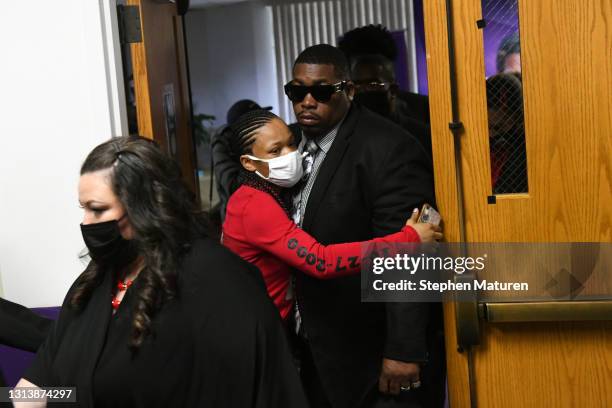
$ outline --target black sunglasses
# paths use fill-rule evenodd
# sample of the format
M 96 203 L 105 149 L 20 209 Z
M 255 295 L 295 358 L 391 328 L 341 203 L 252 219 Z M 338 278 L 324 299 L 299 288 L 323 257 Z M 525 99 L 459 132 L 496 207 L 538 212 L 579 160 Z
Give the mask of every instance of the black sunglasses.
M 334 84 L 324 85 L 305 86 L 289 83 L 284 86 L 285 95 L 293 102 L 300 102 L 305 98 L 307 94 L 311 94 L 313 98 L 319 102 L 327 102 L 330 100 L 334 93 L 342 91 L 346 88 L 347 81 L 342 81 Z

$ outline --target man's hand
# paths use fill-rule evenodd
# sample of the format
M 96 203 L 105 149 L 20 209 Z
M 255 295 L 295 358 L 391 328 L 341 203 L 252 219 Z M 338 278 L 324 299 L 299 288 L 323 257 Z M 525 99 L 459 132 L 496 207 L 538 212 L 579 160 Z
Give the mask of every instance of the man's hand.
M 415 363 L 410 363 L 388 359 L 383 359 L 381 374 L 379 380 L 379 391 L 384 394 L 398 395 L 401 391 L 400 387 L 411 388 L 412 383 L 418 382 L 420 378 L 420 366 Z

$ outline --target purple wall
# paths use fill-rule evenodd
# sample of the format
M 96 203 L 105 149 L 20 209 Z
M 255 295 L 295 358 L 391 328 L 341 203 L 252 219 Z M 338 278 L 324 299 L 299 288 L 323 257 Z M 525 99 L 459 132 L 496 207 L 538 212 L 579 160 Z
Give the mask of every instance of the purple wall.
M 0 345 L 0 368 L 4 374 L 8 386 L 14 386 L 21 377 L 22 374 L 25 370 L 33 361 L 35 354 L 28 352 L 19 350 L 6 346 Z M 39 315 L 53 319 L 57 319 L 60 308 L 58 307 L 52 307 L 48 308 L 40 308 L 32 309 Z
M 408 90 L 408 71 L 407 52 L 407 48 L 405 40 L 405 31 L 400 31 L 390 32 L 393 38 L 397 49 L 397 57 L 394 64 L 395 66 L 395 71 L 396 81 L 402 90 Z
M 415 36 L 416 50 L 417 67 L 418 89 L 418 93 L 424 95 L 428 95 L 427 63 L 426 60 L 425 35 L 423 8 L 423 0 L 413 0 Z
M 496 57 L 499 46 L 502 40 L 508 36 L 518 31 L 518 25 L 519 21 L 517 5 L 517 0 L 482 0 L 483 16 L 486 22 L 486 26 L 483 31 L 485 58 L 485 68 L 486 76 L 488 77 L 497 73 L 496 62 Z

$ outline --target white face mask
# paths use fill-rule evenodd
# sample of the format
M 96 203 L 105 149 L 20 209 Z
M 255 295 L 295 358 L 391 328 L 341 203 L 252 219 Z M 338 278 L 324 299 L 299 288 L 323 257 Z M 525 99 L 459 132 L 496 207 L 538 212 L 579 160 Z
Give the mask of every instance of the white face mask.
M 302 156 L 298 149 L 288 154 L 271 159 L 262 159 L 248 155 L 244 155 L 249 159 L 268 163 L 269 171 L 269 177 L 264 177 L 259 171 L 255 171 L 257 175 L 270 182 L 281 187 L 288 188 L 293 186 L 300 180 L 303 175 Z

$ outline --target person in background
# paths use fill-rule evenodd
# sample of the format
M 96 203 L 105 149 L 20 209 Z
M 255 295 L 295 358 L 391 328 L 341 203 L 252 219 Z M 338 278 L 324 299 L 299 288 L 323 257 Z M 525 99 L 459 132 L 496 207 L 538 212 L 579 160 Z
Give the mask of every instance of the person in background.
M 524 126 L 524 118 L 521 73 L 513 73 L 497 74 L 488 78 L 486 84 L 489 130 L 489 140 L 491 159 L 491 173 L 493 194 L 528 193 L 526 142 Z
M 221 225 L 223 224 L 225 218 L 227 203 L 233 192 L 239 187 L 238 176 L 240 169 L 240 164 L 231 157 L 230 150 L 230 141 L 232 137 L 231 125 L 242 115 L 250 111 L 261 109 L 269 111 L 273 108 L 270 106 L 262 108 L 255 101 L 244 99 L 233 104 L 227 112 L 227 124 L 221 128 L 215 133 L 211 139 L 211 146 L 214 174 L 216 187 L 220 201 L 219 206 Z
M 21 305 L 9 301 L 0 297 L 0 344 L 31 352 L 36 352 L 45 339 L 53 324 L 53 320 L 41 316 L 29 309 Z M 0 387 L 6 386 L 2 371 L 0 369 Z
M 431 136 L 430 128 L 417 111 L 413 111 L 410 104 L 398 97 L 399 87 L 395 80 L 395 75 L 392 61 L 379 54 L 353 56 L 351 64 L 351 79 L 354 83 L 355 93 L 354 102 L 358 103 L 398 124 L 408 132 L 415 136 L 425 149 L 429 156 L 432 157 Z
M 519 32 L 514 32 L 502 40 L 498 49 L 496 57 L 496 65 L 498 73 L 521 73 L 520 43 Z
M 300 145 L 312 158 L 306 178 L 294 191 L 294 221 L 317 241 L 327 245 L 337 243 L 367 240 L 397 231 L 405 224 L 405 214 L 427 202 L 435 206 L 432 169 L 427 153 L 414 137 L 392 122 L 352 102 L 354 87 L 349 77 L 349 65 L 345 56 L 340 50 L 330 45 L 320 44 L 305 49 L 294 62 L 292 80 L 285 85 L 285 92 L 292 104 L 299 125 L 292 130 L 301 138 Z M 312 406 L 340 408 L 404 407 L 408 404 L 421 404 L 426 407 L 440 407 L 444 400 L 444 352 L 441 325 L 441 309 L 435 305 L 416 303 L 360 303 L 361 283 L 359 277 L 351 276 L 330 280 L 320 280 L 305 274 L 296 274 L 296 317 L 303 354 L 301 375 L 305 390 Z
M 391 62 L 391 69 L 395 78 L 395 63 L 398 57 L 398 53 L 394 38 L 387 28 L 381 25 L 370 25 L 359 27 L 349 31 L 344 34 L 339 41 L 338 47 L 345 55 L 348 60 L 350 65 L 352 66 L 356 57 L 366 55 L 379 55 Z M 409 117 L 428 126 L 430 125 L 429 103 L 427 95 L 422 95 L 404 90 L 398 89 L 396 93 L 397 98 L 404 103 L 397 106 L 401 115 Z
M 153 141 L 138 137 L 118 137 L 95 147 L 82 165 L 78 191 L 84 214 L 81 230 L 92 260 L 68 291 L 57 323 L 38 352 L 35 360 L 18 385 L 24 387 L 76 387 L 77 404 L 81 407 L 106 407 L 307 408 L 305 400 L 278 313 L 268 298 L 259 271 L 207 236 L 206 223 L 193 195 L 183 183 L 177 163 L 162 152 Z
M 291 293 L 291 268 L 300 273 L 304 273 L 317 279 L 330 279 L 359 273 L 361 269 L 363 248 L 375 249 L 376 244 L 391 249 L 394 243 L 407 242 L 429 242 L 443 238 L 438 227 L 425 223 L 416 223 L 418 208 L 400 231 L 367 241 L 341 244 L 323 245 L 298 227 L 291 219 L 291 203 L 287 193 L 303 176 L 302 155 L 297 149 L 292 132 L 280 118 L 268 111 L 256 110 L 244 114 L 232 127 L 232 151 L 236 160 L 242 164 L 240 177 L 241 185 L 229 200 L 226 219 L 223 228 L 222 243 L 244 259 L 257 266 L 261 272 L 270 295 L 284 320 L 288 320 L 294 303 Z

